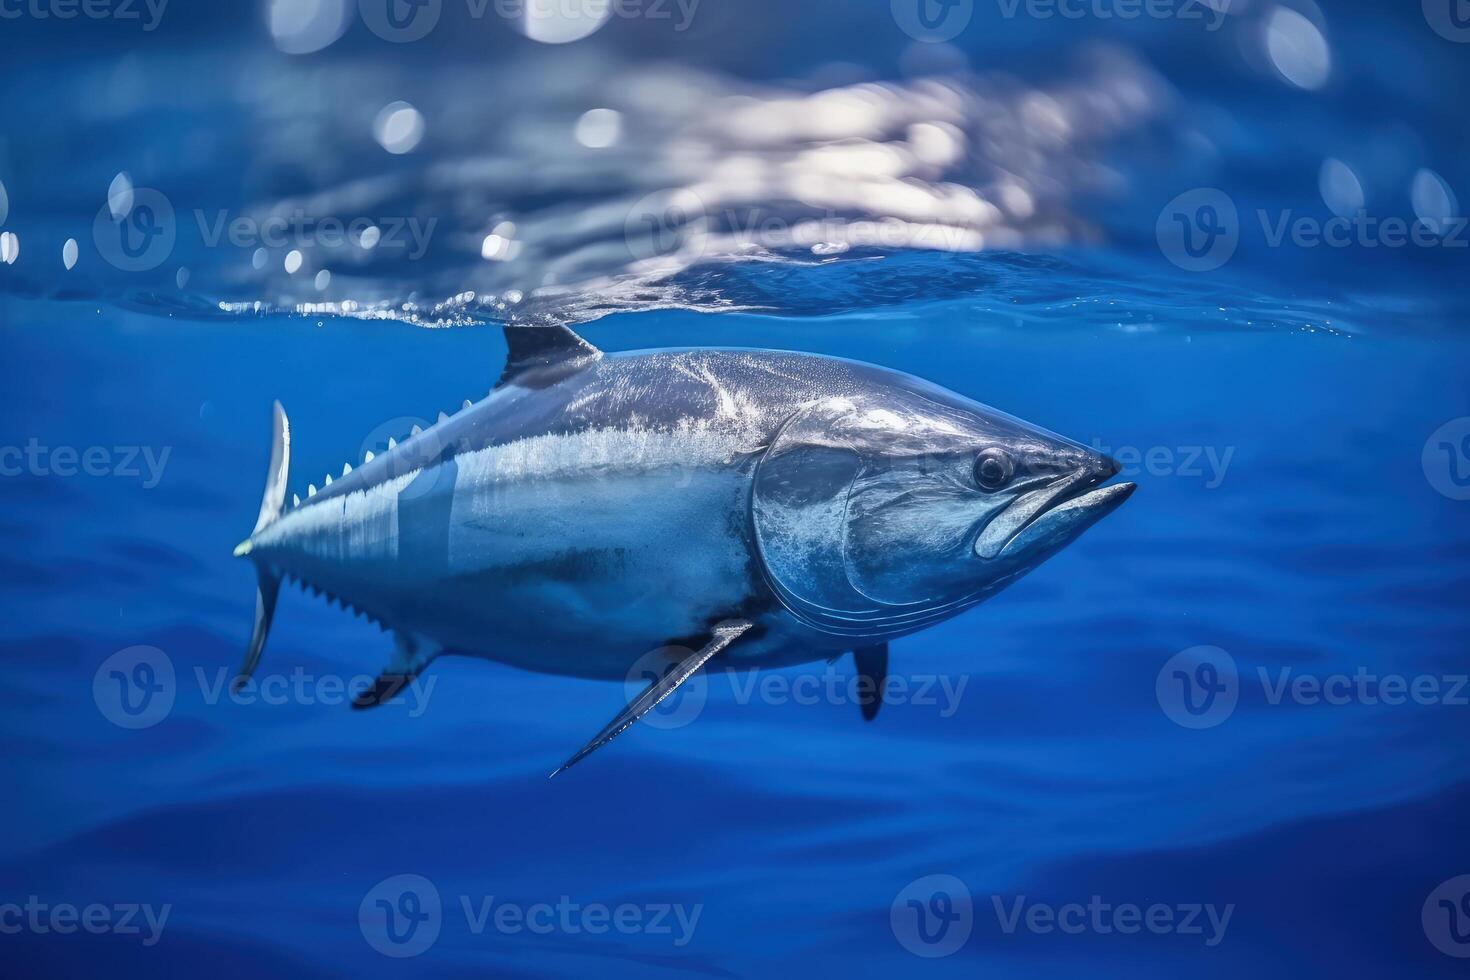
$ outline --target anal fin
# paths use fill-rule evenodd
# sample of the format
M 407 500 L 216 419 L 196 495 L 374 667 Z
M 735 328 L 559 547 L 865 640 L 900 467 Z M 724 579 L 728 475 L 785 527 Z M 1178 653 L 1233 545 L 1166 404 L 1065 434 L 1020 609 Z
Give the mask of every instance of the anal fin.
M 395 636 L 395 655 L 372 685 L 355 696 L 352 707 L 358 710 L 376 707 L 389 702 L 415 681 L 425 668 L 442 652 L 441 648 L 431 642 L 399 631 Z
M 631 702 L 589 742 L 549 776 L 554 777 L 618 736 L 695 674 L 705 663 L 753 627 L 753 623 L 747 620 L 727 620 L 713 628 L 711 639 L 698 651 L 685 658 Z

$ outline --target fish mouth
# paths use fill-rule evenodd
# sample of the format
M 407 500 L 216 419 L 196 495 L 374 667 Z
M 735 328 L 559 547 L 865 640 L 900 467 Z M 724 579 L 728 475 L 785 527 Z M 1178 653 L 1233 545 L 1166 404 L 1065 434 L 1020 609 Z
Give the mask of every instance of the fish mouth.
M 1051 552 L 1068 543 L 1126 501 L 1136 489 L 1136 484 L 1127 482 L 1103 486 L 1096 485 L 1112 473 L 1101 475 L 1094 471 L 1080 470 L 1072 475 L 1048 486 L 1024 493 L 988 522 L 976 539 L 973 550 L 978 557 L 992 559 L 1042 551 Z

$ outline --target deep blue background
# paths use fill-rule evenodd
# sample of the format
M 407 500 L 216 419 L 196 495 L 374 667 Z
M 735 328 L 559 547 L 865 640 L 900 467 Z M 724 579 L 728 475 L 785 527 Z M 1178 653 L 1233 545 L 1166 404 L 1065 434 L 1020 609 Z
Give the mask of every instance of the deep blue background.
M 1113 445 L 1234 448 L 1224 481 L 1146 474 L 1133 501 L 1044 568 L 983 608 L 894 646 L 894 673 L 969 678 L 957 712 L 895 704 L 866 726 L 853 705 L 738 704 L 721 684 L 696 724 L 669 732 L 640 727 L 563 778 L 544 775 L 617 710 L 620 686 L 536 676 L 480 662 L 441 661 L 429 712 L 205 703 L 192 671 L 233 668 L 248 625 L 252 574 L 227 554 L 252 521 L 265 455 L 266 404 L 280 396 L 294 414 L 296 485 L 348 454 L 391 411 L 428 416 L 484 389 L 499 369 L 498 333 L 276 320 L 225 328 L 113 314 L 105 319 L 28 309 L 25 329 L 7 328 L 15 382 L 4 393 L 6 423 L 49 444 L 172 447 L 164 481 L 150 491 L 123 477 L 7 480 L 5 529 L 7 802 L 4 893 L 74 901 L 150 901 L 175 905 L 163 942 L 146 951 L 124 938 L 5 937 L 38 975 L 81 975 L 105 961 L 123 973 L 287 971 L 294 975 L 393 974 L 405 965 L 373 954 L 357 928 L 358 901 L 388 874 L 422 873 L 444 894 L 535 901 L 703 903 L 694 942 L 676 950 L 665 937 L 474 936 L 455 914 L 416 969 L 550 975 L 584 971 L 791 975 L 815 959 L 861 975 L 921 968 L 958 975 L 1078 975 L 1450 976 L 1459 966 L 1425 943 L 1418 911 L 1428 891 L 1470 864 L 1462 833 L 1465 707 L 1269 705 L 1254 671 L 1463 673 L 1467 528 L 1463 504 L 1440 497 L 1423 477 L 1419 451 L 1433 427 L 1470 411 L 1462 346 L 1274 332 L 1116 335 L 1061 327 L 1029 333 L 980 329 L 935 313 L 803 321 L 665 313 L 619 317 L 586 330 L 606 348 L 639 347 L 697 334 L 709 342 L 791 346 L 877 360 L 922 374 L 1079 438 Z M 1051 901 L 1236 903 L 1225 942 L 1206 950 L 1195 937 L 1004 935 L 989 895 Z M 369 673 L 387 656 L 385 637 L 318 600 L 285 594 L 264 670 Z M 976 933 L 959 955 L 929 963 L 904 954 L 888 928 L 888 904 L 909 880 L 937 871 L 960 876 L 975 897 Z M 1248 677 L 1235 716 L 1207 732 L 1177 728 L 1155 702 L 1155 677 L 1170 655 L 1201 643 L 1227 648 Z M 92 699 L 92 675 L 109 654 L 133 643 L 161 647 L 180 673 L 178 701 L 166 722 L 137 733 L 109 725 Z
M 1146 472 L 1131 502 L 1038 572 L 972 613 L 893 645 L 892 672 L 966 679 L 951 717 L 931 706 L 891 704 L 865 725 L 853 704 L 738 704 L 724 683 L 694 724 L 671 732 L 640 725 L 591 760 L 551 782 L 544 776 L 617 712 L 621 687 L 446 658 L 431 669 L 437 683 L 423 717 L 318 704 L 207 704 L 193 674 L 233 670 L 248 632 L 254 576 L 229 551 L 250 530 L 268 455 L 268 404 L 279 397 L 292 414 L 293 490 L 357 457 L 367 436 L 481 396 L 499 375 L 504 346 L 496 329 L 422 330 L 325 316 L 199 319 L 166 311 L 170 287 L 124 310 L 62 277 L 52 244 L 86 231 L 109 179 L 125 167 L 193 200 L 226 204 L 309 190 L 310 180 L 256 163 L 258 129 L 153 92 L 162 108 L 120 120 L 88 110 L 97 66 L 185 59 L 178 86 L 209 95 L 243 82 L 196 71 L 200 53 L 254 51 L 263 45 L 259 10 L 175 2 L 156 37 L 110 24 L 6 23 L 0 158 L 23 261 L 0 269 L 0 446 L 147 447 L 170 453 L 163 481 L 145 489 L 136 477 L 0 477 L 0 901 L 170 903 L 162 942 L 145 949 L 135 936 L 0 935 L 7 976 L 810 975 L 963 977 L 1463 976 L 1463 962 L 1437 952 L 1419 915 L 1440 882 L 1470 871 L 1467 706 L 1269 704 L 1255 672 L 1465 674 L 1470 639 L 1470 504 L 1437 493 L 1420 463 L 1426 440 L 1444 422 L 1470 415 L 1463 250 L 1267 249 L 1245 241 L 1237 261 L 1214 275 L 1188 277 L 1157 255 L 1152 231 L 1161 204 L 1205 183 L 1227 188 L 1241 206 L 1296 208 L 1326 217 L 1316 184 L 1321 157 L 1390 158 L 1435 168 L 1465 197 L 1467 51 L 1430 33 L 1416 4 L 1324 7 L 1335 76 L 1326 91 L 1305 94 L 1258 70 L 1238 53 L 1238 34 L 1177 31 L 1157 23 L 998 22 L 984 13 L 954 45 L 972 65 L 1041 80 L 1082 43 L 1103 38 L 1145 57 L 1180 92 L 1179 112 L 1160 131 L 1114 149 L 1124 189 L 1090 208 L 1107 234 L 1057 257 L 891 255 L 876 265 L 734 271 L 721 288 L 737 301 L 758 296 L 779 315 L 626 312 L 585 327 L 608 350 L 704 343 L 812 350 L 880 362 L 921 376 L 1087 443 L 1233 454 L 1224 479 Z M 708 3 L 699 31 L 677 38 L 618 21 L 580 46 L 547 52 L 544 71 L 595 54 L 672 59 L 765 82 L 812 76 L 837 59 L 873 78 L 901 74 L 908 40 L 895 31 L 885 4 Z M 1224 942 L 1207 949 L 1201 936 L 1006 934 L 991 901 L 1235 904 Z M 699 927 L 686 947 L 663 935 L 472 934 L 457 901 L 700 904 Z M 291 590 L 284 595 L 262 671 L 375 673 L 389 640 L 361 621 Z M 1244 677 L 1239 707 L 1223 725 L 1194 732 L 1172 723 L 1154 696 L 1159 669 L 1178 652 L 1204 643 L 1229 651 Z M 359 928 L 358 903 L 379 881 L 402 872 L 429 877 L 447 905 L 434 948 L 415 960 L 376 954 Z M 389 49 L 358 27 L 308 64 L 382 66 L 411 94 L 417 60 L 464 63 L 537 53 L 503 24 Z M 974 934 L 957 954 L 925 961 L 905 951 L 890 925 L 890 905 L 909 882 L 932 873 L 961 878 L 971 897 Z M 180 678 L 175 708 L 160 725 L 128 732 L 106 720 L 93 696 L 94 673 L 116 651 L 156 646 Z M 1408 213 L 1403 176 L 1391 160 L 1375 214 Z M 172 169 L 173 149 L 205 133 L 207 167 Z

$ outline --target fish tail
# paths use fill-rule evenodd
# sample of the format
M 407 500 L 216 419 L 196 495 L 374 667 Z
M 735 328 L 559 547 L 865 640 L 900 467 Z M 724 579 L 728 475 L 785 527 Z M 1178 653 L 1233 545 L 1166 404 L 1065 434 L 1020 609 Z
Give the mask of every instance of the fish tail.
M 273 425 L 271 453 L 267 477 L 257 521 L 250 537 L 237 546 L 233 554 L 238 557 L 250 557 L 257 567 L 257 590 L 255 614 L 252 632 L 244 659 L 234 683 L 237 688 L 247 681 L 255 669 L 264 647 L 274 613 L 279 592 L 281 573 L 254 553 L 254 537 L 275 522 L 283 511 L 288 477 L 290 450 L 290 425 L 282 405 L 278 401 L 273 404 Z

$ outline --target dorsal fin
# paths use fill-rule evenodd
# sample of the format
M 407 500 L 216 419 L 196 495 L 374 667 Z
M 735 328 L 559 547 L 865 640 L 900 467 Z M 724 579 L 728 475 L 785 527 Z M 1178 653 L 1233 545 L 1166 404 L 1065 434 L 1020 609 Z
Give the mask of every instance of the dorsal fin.
M 565 326 L 505 326 L 504 331 L 509 353 L 505 368 L 496 386 L 498 388 L 511 383 L 533 386 L 550 383 L 601 357 L 602 352 Z

